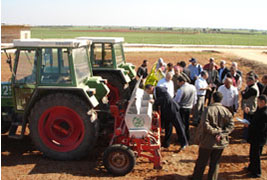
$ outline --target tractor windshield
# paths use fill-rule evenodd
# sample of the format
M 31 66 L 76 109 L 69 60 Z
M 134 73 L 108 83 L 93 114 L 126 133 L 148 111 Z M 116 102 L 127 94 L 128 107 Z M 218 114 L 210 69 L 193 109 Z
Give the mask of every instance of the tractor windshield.
M 124 62 L 123 52 L 122 49 L 122 45 L 120 44 L 114 44 L 115 55 L 116 57 L 117 65 L 118 65 Z
M 80 82 L 86 78 L 92 76 L 91 70 L 89 64 L 89 59 L 88 52 L 85 47 L 83 47 L 79 48 L 73 49 L 73 58 L 74 66 L 78 82 Z

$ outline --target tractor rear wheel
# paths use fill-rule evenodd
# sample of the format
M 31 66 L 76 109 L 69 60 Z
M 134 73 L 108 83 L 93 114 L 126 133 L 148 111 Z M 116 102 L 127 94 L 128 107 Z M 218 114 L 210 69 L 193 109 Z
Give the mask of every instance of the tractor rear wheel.
M 44 97 L 39 101 L 35 104 L 31 111 L 30 116 L 29 123 L 30 131 L 30 135 L 34 143 L 40 151 L 44 153 L 48 157 L 59 160 L 66 160 L 79 159 L 87 154 L 94 147 L 97 137 L 98 128 L 96 117 L 96 113 L 91 109 L 89 105 L 82 100 L 77 96 L 69 94 L 59 93 L 55 94 L 51 94 Z
M 1 108 L 1 134 L 7 133 L 9 130 L 11 126 L 11 123 L 14 117 L 13 113 L 13 109 L 7 108 Z M 4 114 L 6 115 L 3 115 Z
M 120 144 L 116 144 L 107 148 L 105 152 L 104 151 L 103 162 L 105 167 L 108 171 L 114 175 L 118 176 L 122 176 L 127 174 L 127 173 L 131 172 L 135 165 L 136 159 L 133 151 L 128 147 L 124 145 Z

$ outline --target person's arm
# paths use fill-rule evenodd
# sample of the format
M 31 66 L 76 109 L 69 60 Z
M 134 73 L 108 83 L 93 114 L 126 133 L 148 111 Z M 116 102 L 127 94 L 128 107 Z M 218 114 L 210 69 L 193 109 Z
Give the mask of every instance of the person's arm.
M 194 88 L 194 97 L 193 106 L 197 104 L 197 91 L 195 87 Z
M 242 77 L 240 77 L 237 82 L 237 88 L 240 90 L 242 87 Z
M 179 104 L 180 103 L 183 92 L 180 90 L 182 89 L 178 89 L 175 97 L 174 100 L 176 102 Z
M 239 97 L 238 91 L 235 87 L 234 94 L 234 107 L 235 105 L 234 109 L 235 113 L 239 107 L 239 105 L 238 101 Z
M 222 129 L 220 128 L 216 125 L 214 124 L 216 123 L 213 123 L 214 117 L 211 116 L 209 112 L 210 110 L 208 107 L 207 110 L 203 113 L 205 113 L 204 116 L 205 119 L 203 120 L 205 121 L 203 125 L 203 126 L 205 133 L 207 133 L 213 135 L 214 135 L 214 137 L 221 134 L 222 133 Z M 213 124 L 216 126 L 211 126 L 211 123 Z
M 234 129 L 234 123 L 233 118 L 231 113 L 229 112 L 228 118 L 228 122 L 225 126 L 224 130 L 221 132 L 220 136 L 225 137 L 229 135 Z

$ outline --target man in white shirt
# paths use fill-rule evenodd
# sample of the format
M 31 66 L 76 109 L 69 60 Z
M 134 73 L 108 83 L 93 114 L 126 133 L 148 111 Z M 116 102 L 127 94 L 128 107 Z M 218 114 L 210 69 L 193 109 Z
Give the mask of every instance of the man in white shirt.
M 197 101 L 196 105 L 194 109 L 195 109 L 194 114 L 193 125 L 196 126 L 199 124 L 201 117 L 201 115 L 204 110 L 204 106 L 205 100 L 206 90 L 211 90 L 211 89 L 207 83 L 206 79 L 208 78 L 208 72 L 205 70 L 201 72 L 201 77 L 199 78 L 195 81 L 195 85 L 197 92 Z
M 238 108 L 238 92 L 237 88 L 232 85 L 233 83 L 231 78 L 226 78 L 224 82 L 224 85 L 221 85 L 218 89 L 218 91 L 222 93 L 223 97 L 221 104 L 226 107 L 230 110 L 233 115 L 235 113 Z
M 170 72 L 168 72 L 165 77 L 158 81 L 157 86 L 164 87 L 168 90 L 167 91 L 171 97 L 172 99 L 174 96 L 174 85 L 172 80 L 173 74 Z
M 185 131 L 188 142 L 190 139 L 189 126 L 189 122 L 190 112 L 193 107 L 193 105 L 195 105 L 197 100 L 196 87 L 195 89 L 194 85 L 187 83 L 185 79 L 181 76 L 180 75 L 177 79 L 179 88 L 174 99 L 174 101 L 176 101 L 180 107 L 180 114 L 183 121 L 185 125 Z

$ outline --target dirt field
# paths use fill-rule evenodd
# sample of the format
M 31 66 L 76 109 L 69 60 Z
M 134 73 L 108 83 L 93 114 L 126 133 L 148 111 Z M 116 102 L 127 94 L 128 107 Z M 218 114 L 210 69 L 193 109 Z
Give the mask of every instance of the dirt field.
M 76 180 L 89 179 L 113 179 L 114 177 L 107 173 L 102 164 L 101 158 L 105 147 L 100 146 L 85 158 L 79 161 L 56 161 L 45 158 L 32 144 L 28 136 L 21 140 L 8 139 L 6 135 L 2 135 L 1 154 L 1 178 L 4 180 L 14 179 L 27 180 L 51 180 L 59 180 L 72 179 Z M 123 177 L 118 177 L 114 179 L 165 179 L 169 180 L 176 179 L 182 180 L 187 178 L 193 171 L 195 161 L 197 157 L 198 148 L 196 145 L 192 145 L 180 152 L 177 152 L 179 146 L 172 144 L 168 150 L 162 151 L 163 161 L 163 169 L 159 171 L 153 169 L 153 164 L 144 159 L 139 158 L 133 172 Z M 128 61 L 133 63 L 138 67 L 145 58 L 149 61 L 149 69 L 152 65 L 160 56 L 167 62 L 175 63 L 182 60 L 188 61 L 189 58 L 193 57 L 197 58 L 202 65 L 208 62 L 209 57 L 214 57 L 218 63 L 222 58 L 228 62 L 228 66 L 231 61 L 237 61 L 244 74 L 250 70 L 255 70 L 261 77 L 266 71 L 267 66 L 230 55 L 222 53 L 200 52 L 156 52 L 152 53 L 146 52 L 135 52 L 126 54 Z M 242 131 L 242 125 L 237 123 L 235 129 L 231 136 L 231 143 L 224 151 L 221 161 L 220 168 L 219 180 L 240 179 L 248 179 L 243 168 L 248 165 L 248 159 L 249 145 L 241 141 Z M 267 147 L 265 147 L 263 152 L 262 161 L 262 179 L 267 179 Z M 2 61 L 2 81 L 8 80 L 10 75 L 8 68 Z M 191 137 L 194 137 L 195 128 L 191 126 Z M 242 118 L 242 113 L 238 112 L 237 116 Z M 205 173 L 205 179 L 207 172 L 207 167 Z

